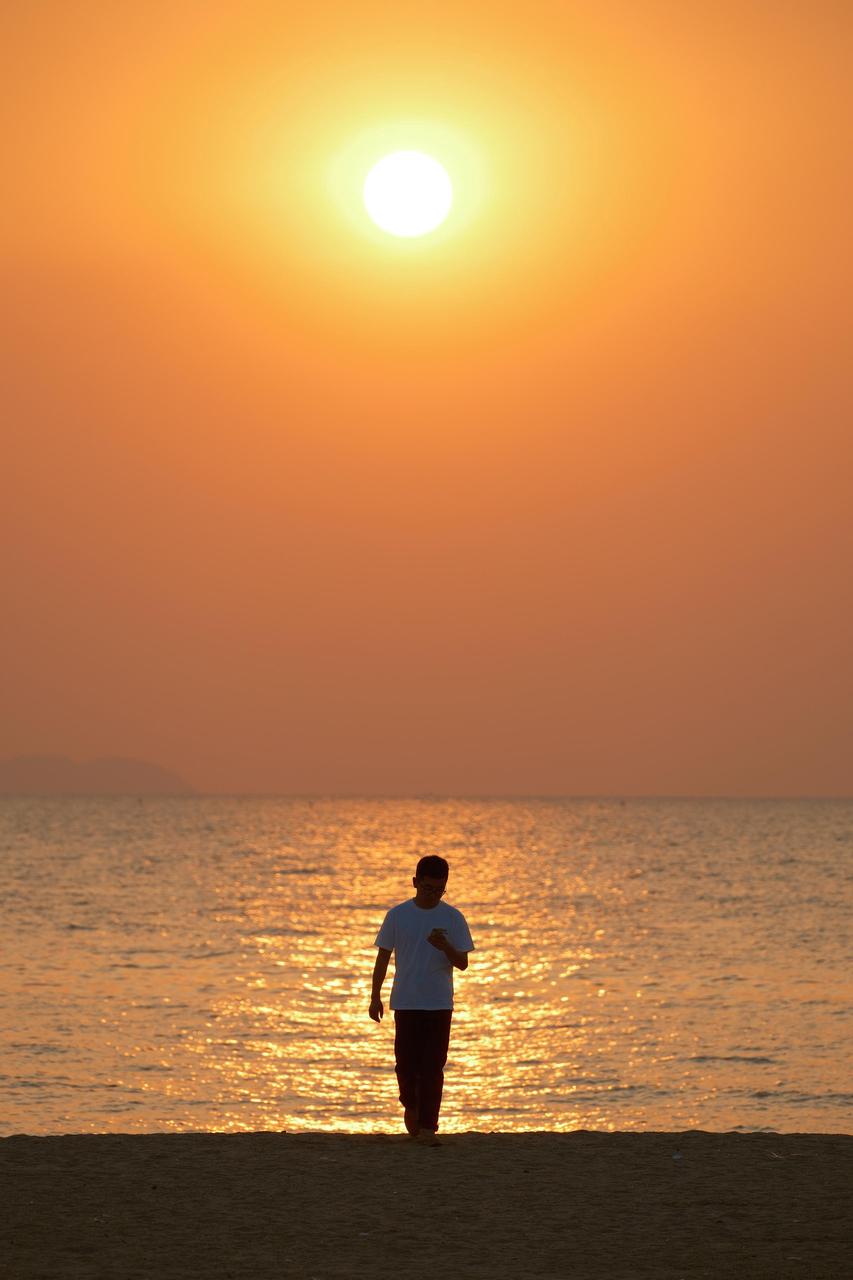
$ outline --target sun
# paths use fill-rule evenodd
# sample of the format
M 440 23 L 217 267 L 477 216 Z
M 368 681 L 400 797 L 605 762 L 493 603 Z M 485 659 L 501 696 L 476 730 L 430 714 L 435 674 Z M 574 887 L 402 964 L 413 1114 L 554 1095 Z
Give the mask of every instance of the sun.
M 418 151 L 407 150 L 389 153 L 372 166 L 364 182 L 363 197 L 367 211 L 376 225 L 392 235 L 409 238 L 423 235 L 436 229 L 447 217 L 453 201 L 453 189 L 447 172 L 435 158 Z

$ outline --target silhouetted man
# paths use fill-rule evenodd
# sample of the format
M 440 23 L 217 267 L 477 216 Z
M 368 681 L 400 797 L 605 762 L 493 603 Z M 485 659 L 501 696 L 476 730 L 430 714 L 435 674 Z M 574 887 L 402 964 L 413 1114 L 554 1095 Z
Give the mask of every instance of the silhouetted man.
M 435 1135 L 438 1124 L 453 1007 L 453 969 L 465 970 L 474 946 L 466 920 L 459 910 L 442 901 L 450 868 L 444 859 L 432 854 L 419 860 L 412 882 L 417 895 L 390 909 L 375 940 L 378 951 L 374 972 L 369 1016 L 378 1023 L 384 1014 L 381 991 L 391 953 L 395 952 L 395 972 L 389 1004 L 395 1015 L 395 1047 L 396 1069 L 406 1130 L 414 1137 Z

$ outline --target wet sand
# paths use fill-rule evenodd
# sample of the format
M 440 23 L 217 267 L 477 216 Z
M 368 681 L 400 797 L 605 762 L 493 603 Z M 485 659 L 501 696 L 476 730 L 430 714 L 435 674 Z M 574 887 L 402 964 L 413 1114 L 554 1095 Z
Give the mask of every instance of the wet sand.
M 18 1136 L 0 1139 L 0 1272 L 12 1280 L 168 1280 L 193 1277 L 241 1280 L 384 1277 L 394 1280 L 528 1280 L 677 1280 L 689 1277 L 836 1280 L 849 1274 L 853 1136 L 809 1134 L 718 1134 L 688 1133 L 448 1134 L 439 1146 L 417 1145 L 408 1137 L 306 1134 L 223 1134 Z

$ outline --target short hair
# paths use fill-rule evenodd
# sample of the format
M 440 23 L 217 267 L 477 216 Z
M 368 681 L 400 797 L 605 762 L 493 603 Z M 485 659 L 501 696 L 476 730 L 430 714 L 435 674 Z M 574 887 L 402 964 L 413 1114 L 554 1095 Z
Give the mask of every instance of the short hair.
M 449 866 L 446 860 L 439 856 L 435 855 L 428 855 L 421 858 L 417 864 L 416 873 L 416 879 L 425 876 L 431 876 L 438 879 L 447 880 L 449 872 Z

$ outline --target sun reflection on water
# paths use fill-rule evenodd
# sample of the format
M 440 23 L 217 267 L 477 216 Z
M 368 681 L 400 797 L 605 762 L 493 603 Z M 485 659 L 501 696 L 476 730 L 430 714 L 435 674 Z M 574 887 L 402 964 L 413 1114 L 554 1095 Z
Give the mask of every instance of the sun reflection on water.
M 411 874 L 420 855 L 440 850 L 452 863 L 448 900 L 465 911 L 476 945 L 468 971 L 454 975 L 457 995 L 441 1119 L 443 1130 L 722 1128 L 776 1123 L 782 1107 L 799 1118 L 818 1078 L 828 1094 L 843 1096 L 842 1068 L 828 1038 L 843 1020 L 828 1022 L 823 1010 L 842 1010 L 847 991 L 827 921 L 833 901 L 810 915 L 789 889 L 734 842 L 730 817 L 711 807 L 670 812 L 647 802 L 629 810 L 602 802 L 224 801 L 154 810 L 148 829 L 122 843 L 111 824 L 111 861 L 97 845 L 58 865 L 38 888 L 42 928 L 54 931 L 49 956 L 34 963 L 21 950 L 20 1020 L 32 1042 L 6 1037 L 7 1054 L 23 1056 L 43 1102 L 43 1131 L 250 1130 L 400 1131 L 388 973 L 383 1024 L 367 1018 L 375 935 L 387 907 L 411 895 Z M 779 949 L 776 941 L 813 927 L 806 947 Z M 749 903 L 750 929 L 742 928 L 743 902 Z

